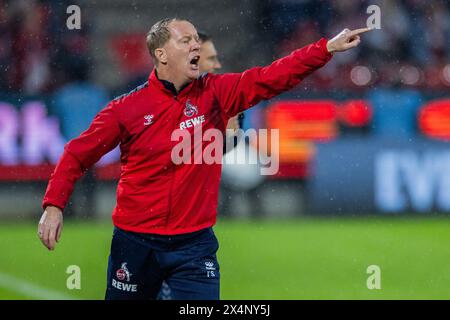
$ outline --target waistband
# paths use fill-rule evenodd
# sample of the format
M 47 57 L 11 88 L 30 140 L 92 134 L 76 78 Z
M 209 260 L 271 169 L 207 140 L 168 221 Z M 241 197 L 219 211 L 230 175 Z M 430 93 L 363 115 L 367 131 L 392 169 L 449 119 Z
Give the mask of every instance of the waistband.
M 208 234 L 213 234 L 213 230 L 212 227 L 205 228 L 194 232 L 190 233 L 171 235 L 165 235 L 146 233 L 138 233 L 130 231 L 124 230 L 115 226 L 114 228 L 114 232 L 119 232 L 128 236 L 142 240 L 147 241 L 159 243 L 165 243 L 169 244 L 178 243 L 198 238 Z

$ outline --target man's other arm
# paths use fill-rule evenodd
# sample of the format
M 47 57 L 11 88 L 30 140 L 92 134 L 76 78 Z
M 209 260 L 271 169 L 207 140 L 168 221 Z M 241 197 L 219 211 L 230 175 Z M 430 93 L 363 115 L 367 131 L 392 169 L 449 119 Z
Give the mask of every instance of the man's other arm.
M 113 109 L 114 101 L 97 114 L 89 128 L 78 137 L 70 141 L 65 147 L 64 152 L 50 178 L 42 204 L 44 212 L 39 223 L 38 231 L 39 237 L 43 243 L 49 250 L 53 250 L 55 244 L 59 239 L 62 229 L 62 213 L 72 193 L 76 181 L 82 176 L 84 172 L 94 164 L 104 155 L 113 149 L 120 141 L 120 129 L 119 122 Z

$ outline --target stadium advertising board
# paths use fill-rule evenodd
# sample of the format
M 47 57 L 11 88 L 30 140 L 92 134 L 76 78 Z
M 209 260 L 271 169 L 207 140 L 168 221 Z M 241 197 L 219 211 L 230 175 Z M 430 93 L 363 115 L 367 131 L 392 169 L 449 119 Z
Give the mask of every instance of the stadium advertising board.
M 263 127 L 280 129 L 279 147 L 280 169 L 272 178 L 304 179 L 314 174 L 310 169 L 310 164 L 316 158 L 316 146 L 323 142 L 338 141 L 342 139 L 340 127 L 369 127 L 372 116 L 378 111 L 371 106 L 370 99 L 339 101 L 333 99 L 323 100 L 297 100 L 283 100 L 268 104 L 262 111 L 266 120 Z M 49 102 L 45 99 L 33 99 L 12 102 L 0 99 L 0 180 L 32 181 L 39 180 L 44 181 L 48 179 L 68 140 L 61 129 L 63 121 L 49 111 Z M 450 99 L 435 99 L 424 103 L 417 114 L 417 126 L 424 135 L 434 139 L 450 140 L 450 129 L 448 125 L 450 103 Z M 96 168 L 98 178 L 109 180 L 118 178 L 120 170 L 118 163 L 119 159 L 119 150 L 117 148 L 101 159 Z M 365 143 L 371 145 L 371 135 L 364 135 Z
M 310 195 L 309 200 L 311 212 L 322 214 L 357 214 L 370 212 L 385 213 L 407 213 L 450 212 L 450 149 L 448 144 L 444 142 L 433 141 L 425 138 L 403 139 L 395 140 L 388 138 L 378 138 L 373 137 L 364 139 L 345 138 L 331 143 L 318 146 L 317 154 L 313 166 L 313 172 L 309 186 Z
M 29 100 L 18 106 L 8 102 L 0 101 L 0 180 L 32 181 L 48 179 L 54 167 L 62 153 L 67 140 L 63 135 L 61 130 L 60 119 L 53 115 L 49 115 L 47 104 L 42 100 Z M 106 169 L 113 163 L 117 162 L 119 158 L 119 154 L 117 148 L 103 157 L 99 163 L 98 168 Z

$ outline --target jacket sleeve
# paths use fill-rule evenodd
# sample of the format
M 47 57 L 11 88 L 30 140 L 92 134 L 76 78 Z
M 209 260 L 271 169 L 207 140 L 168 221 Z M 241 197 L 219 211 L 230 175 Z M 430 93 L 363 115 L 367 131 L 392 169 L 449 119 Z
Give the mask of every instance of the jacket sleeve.
M 78 137 L 66 144 L 63 154 L 56 166 L 50 178 L 42 204 L 43 209 L 50 205 L 56 206 L 63 210 L 67 203 L 73 190 L 76 181 L 82 176 L 85 171 L 99 160 L 104 155 L 117 146 L 120 141 L 120 128 L 118 120 L 112 108 L 114 101 L 97 114 L 89 128 Z
M 231 117 L 255 105 L 260 101 L 269 99 L 296 86 L 307 76 L 324 65 L 331 59 L 332 54 L 326 49 L 327 39 L 323 38 L 317 42 L 294 51 L 290 55 L 275 61 L 267 67 L 255 67 L 247 70 L 242 73 L 231 73 L 211 76 L 212 86 L 221 107 L 227 116 Z

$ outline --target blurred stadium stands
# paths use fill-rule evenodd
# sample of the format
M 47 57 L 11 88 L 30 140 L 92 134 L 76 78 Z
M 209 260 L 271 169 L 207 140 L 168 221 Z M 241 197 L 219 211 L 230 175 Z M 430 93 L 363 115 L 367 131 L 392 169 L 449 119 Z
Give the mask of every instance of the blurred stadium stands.
M 371 4 L 379 4 L 382 12 L 382 28 L 366 35 L 360 49 L 336 56 L 333 61 L 295 89 L 271 101 L 262 103 L 246 113 L 244 128 L 280 128 L 280 172 L 260 184 L 243 190 L 224 185 L 219 212 L 234 216 L 268 215 L 273 216 L 291 216 L 317 212 L 338 214 L 351 212 L 345 208 L 360 208 L 359 213 L 388 212 L 450 212 L 450 166 L 445 164 L 450 136 L 450 3 L 444 0 L 360 1 L 342 0 L 319 1 L 305 0 L 229 0 L 211 1 L 139 0 L 132 1 L 118 0 L 74 1 L 0 0 L 0 106 L 0 216 L 36 216 L 48 177 L 64 143 L 86 127 L 95 113 L 109 99 L 134 87 L 145 80 L 152 67 L 145 45 L 145 34 L 153 23 L 164 17 L 177 16 L 189 19 L 200 29 L 211 34 L 220 53 L 224 72 L 238 72 L 255 65 L 263 65 L 317 39 L 334 35 L 345 27 L 354 28 L 364 26 L 367 18 L 366 8 Z M 84 189 L 93 183 L 92 178 L 78 185 L 74 198 L 77 202 L 74 214 L 87 215 L 85 211 L 94 211 L 102 216 L 108 216 L 114 204 L 114 192 L 117 169 L 117 151 L 92 172 L 99 181 L 92 205 Z M 79 4 L 82 15 L 82 30 L 68 30 L 65 25 L 66 9 L 69 4 Z M 92 108 L 79 102 L 71 105 L 69 101 L 89 101 Z

